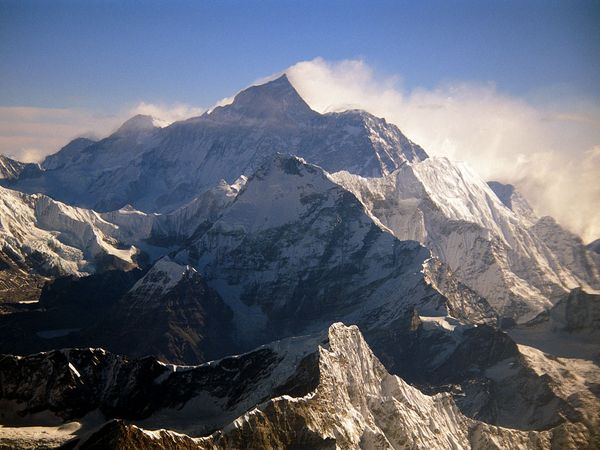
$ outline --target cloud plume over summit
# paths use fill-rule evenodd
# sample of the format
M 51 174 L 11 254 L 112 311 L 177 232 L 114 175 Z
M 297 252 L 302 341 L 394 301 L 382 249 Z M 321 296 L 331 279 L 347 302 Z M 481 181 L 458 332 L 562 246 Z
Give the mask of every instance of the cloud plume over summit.
M 559 222 L 589 241 L 600 236 L 600 122 L 600 106 L 556 99 L 541 106 L 501 92 L 492 84 L 460 82 L 450 83 L 431 89 L 404 89 L 398 76 L 380 76 L 363 60 L 350 60 L 331 62 L 318 58 L 295 64 L 286 71 L 291 81 L 311 107 L 321 112 L 336 111 L 353 108 L 364 109 L 399 126 L 408 137 L 423 146 L 429 154 L 467 161 L 485 179 L 515 184 L 531 202 L 538 214 L 554 216 Z

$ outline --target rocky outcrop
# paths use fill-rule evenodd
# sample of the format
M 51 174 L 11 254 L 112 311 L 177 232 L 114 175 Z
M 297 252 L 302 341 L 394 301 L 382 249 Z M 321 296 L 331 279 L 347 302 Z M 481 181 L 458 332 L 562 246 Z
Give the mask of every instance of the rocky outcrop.
M 399 378 L 388 373 L 366 344 L 358 328 L 334 323 L 325 335 L 290 339 L 274 343 L 246 354 L 195 367 L 167 366 L 152 359 L 130 360 L 93 349 L 58 351 L 21 358 L 5 356 L 0 359 L 0 400 L 13 409 L 6 408 L 1 418 L 3 424 L 34 423 L 39 412 L 50 411 L 63 420 L 81 418 L 93 411 L 100 411 L 106 418 L 121 417 L 127 422 L 112 422 L 79 438 L 79 448 L 150 448 L 229 448 L 300 447 L 308 445 L 315 448 L 470 448 L 477 449 L 500 448 L 549 448 L 553 445 L 563 448 L 584 448 L 577 445 L 591 445 L 589 432 L 584 425 L 568 423 L 544 432 L 524 432 L 491 426 L 464 416 L 456 406 L 450 394 L 425 395 Z M 172 430 L 145 431 L 155 427 Z
M 598 335 L 597 340 L 600 335 L 600 295 L 588 293 L 579 288 L 573 290 L 550 309 L 540 314 L 534 319 L 523 326 L 522 328 L 539 328 L 544 326 L 552 331 L 562 331 L 568 333 Z
M 188 266 L 182 266 L 165 257 L 152 267 L 144 277 L 106 313 L 105 317 L 72 338 L 74 342 L 85 345 L 100 346 L 114 352 L 135 357 L 150 355 L 162 360 L 177 363 L 197 364 L 235 352 L 233 337 L 235 333 L 232 322 L 232 311 L 215 291 L 208 287 L 196 270 Z

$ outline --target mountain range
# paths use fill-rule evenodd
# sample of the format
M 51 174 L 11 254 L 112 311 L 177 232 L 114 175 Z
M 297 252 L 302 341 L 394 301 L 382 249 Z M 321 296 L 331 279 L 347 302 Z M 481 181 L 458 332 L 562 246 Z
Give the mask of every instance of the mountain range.
M 600 254 L 549 217 L 539 217 L 513 186 L 481 179 L 467 164 L 430 156 L 387 121 L 360 110 L 321 114 L 309 108 L 285 75 L 241 92 L 229 104 L 160 129 L 150 116 L 135 116 L 104 140 L 76 139 L 37 165 L 0 157 L 0 353 L 0 447 L 131 448 L 566 448 L 599 447 Z

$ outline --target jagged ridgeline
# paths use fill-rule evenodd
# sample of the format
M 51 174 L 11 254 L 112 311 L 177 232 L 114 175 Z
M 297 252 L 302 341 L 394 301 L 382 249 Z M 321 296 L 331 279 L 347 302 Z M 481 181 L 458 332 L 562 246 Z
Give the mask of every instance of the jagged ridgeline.
M 240 92 L 230 104 L 160 129 L 149 116 L 135 116 L 103 140 L 76 139 L 38 165 L 0 158 L 0 353 L 0 444 L 12 448 L 75 446 L 84 448 L 591 448 L 598 445 L 599 331 L 600 255 L 549 217 L 538 217 L 514 186 L 484 181 L 465 164 L 429 156 L 392 124 L 361 110 L 321 114 L 311 109 L 285 76 Z

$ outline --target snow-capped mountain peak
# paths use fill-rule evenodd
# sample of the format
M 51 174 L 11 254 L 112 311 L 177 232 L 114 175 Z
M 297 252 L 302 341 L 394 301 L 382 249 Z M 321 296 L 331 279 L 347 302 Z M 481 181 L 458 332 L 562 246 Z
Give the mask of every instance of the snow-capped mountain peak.
M 333 174 L 333 179 L 356 195 L 378 219 L 400 239 L 415 239 L 431 249 L 433 254 L 449 265 L 461 280 L 490 302 L 501 315 L 530 318 L 555 302 L 560 295 L 578 285 L 588 288 L 598 285 L 597 269 L 579 242 L 549 221 L 538 220 L 531 209 L 514 188 L 493 183 L 489 185 L 463 163 L 455 163 L 446 158 L 434 157 L 423 161 L 405 165 L 386 177 L 366 178 L 344 172 Z
M 520 322 L 551 306 L 572 287 L 582 287 L 537 320 L 556 324 L 560 332 L 580 332 L 598 328 L 599 297 L 583 290 L 600 287 L 598 255 L 589 252 L 578 237 L 566 232 L 551 218 L 538 218 L 513 186 L 484 181 L 465 164 L 429 155 L 384 119 L 359 110 L 323 114 L 313 111 L 284 76 L 240 92 L 231 104 L 161 129 L 150 116 L 136 115 L 102 141 L 76 140 L 45 161 L 43 169 L 23 175 L 22 164 L 0 157 L 0 185 L 18 187 L 31 195 L 0 187 L 0 290 L 24 291 L 18 272 L 48 278 L 64 274 L 91 276 L 56 280 L 43 289 L 34 319 L 16 317 L 0 320 L 0 352 L 21 354 L 40 349 L 94 346 L 133 357 L 152 355 L 172 363 L 193 364 L 222 358 L 198 367 L 176 367 L 146 358 L 133 362 L 94 350 L 75 350 L 28 357 L 0 357 L 0 387 L 0 401 L 20 399 L 17 413 L 59 412 L 62 419 L 79 419 L 96 409 L 107 417 L 158 420 L 157 425 L 193 435 L 199 448 L 284 446 L 299 443 L 305 447 L 382 448 L 549 448 L 572 438 L 586 440 L 576 397 L 531 369 L 516 343 L 496 326 Z M 599 412 L 591 389 L 573 391 Z M 101 213 L 59 202 L 48 195 L 97 208 Z M 448 390 L 456 395 L 456 406 L 448 393 L 429 397 L 412 386 L 434 393 Z M 472 418 L 528 432 L 491 427 Z M 542 368 L 548 360 L 532 353 Z
M 149 115 L 138 114 L 129 119 L 122 124 L 114 134 L 119 135 L 133 134 L 143 132 L 151 131 L 157 128 L 157 123 L 156 119 Z
M 489 181 L 488 184 L 504 205 L 512 211 L 528 226 L 533 225 L 538 219 L 533 209 L 527 201 L 513 185 L 509 184 L 505 184 L 495 181 Z
M 278 120 L 287 119 L 303 121 L 319 115 L 309 107 L 289 81 L 285 74 L 280 77 L 264 84 L 250 87 L 237 94 L 231 104 L 215 108 L 209 115 L 213 119 L 236 119 L 241 118 L 263 120 Z
M 1 398 L 5 405 L 5 416 L 38 424 L 41 413 L 90 426 L 101 412 L 105 418 L 128 417 L 126 423 L 110 422 L 91 433 L 77 433 L 57 420 L 66 430 L 56 440 L 76 448 L 116 448 L 111 444 L 117 441 L 121 448 L 174 448 L 197 449 L 251 448 L 438 449 L 506 449 L 595 448 L 594 423 L 564 424 L 541 431 L 523 431 L 491 425 L 463 415 L 449 393 L 427 395 L 397 376 L 391 374 L 377 357 L 357 327 L 335 323 L 320 333 L 273 342 L 245 353 L 195 366 L 167 365 L 153 358 L 129 359 L 98 349 L 86 348 L 47 352 L 21 357 L 6 355 L 0 360 Z M 44 423 L 33 438 L 24 430 L 21 448 L 39 447 L 40 436 L 53 430 Z M 541 364 L 551 363 L 542 355 L 535 355 Z M 532 385 L 521 385 L 521 390 L 530 390 Z
M 155 263 L 148 273 L 135 284 L 130 291 L 130 293 L 137 294 L 142 294 L 147 298 L 167 293 L 172 289 L 185 277 L 193 276 L 197 271 L 188 265 L 181 265 L 172 260 L 167 255 Z
M 223 179 L 229 184 L 243 175 L 250 177 L 264 158 L 277 152 L 298 155 L 330 172 L 344 170 L 364 176 L 377 177 L 388 174 L 408 162 L 422 161 L 428 157 L 423 149 L 406 138 L 396 126 L 362 111 L 322 114 L 312 110 L 289 82 L 286 75 L 265 84 L 251 87 L 239 93 L 231 104 L 215 108 L 212 112 L 162 128 L 156 128 L 150 116 L 136 116 L 128 121 L 114 134 L 97 142 L 75 141 L 45 161 L 44 168 L 53 170 L 40 171 L 35 177 L 19 175 L 15 180 L 0 180 L 0 184 L 29 193 L 41 192 L 68 203 L 104 212 L 117 210 L 127 203 L 144 212 L 170 212 L 188 203 Z
M 95 143 L 93 140 L 85 138 L 76 138 L 63 147 L 57 152 L 54 154 L 48 155 L 42 163 L 42 167 L 47 170 L 52 170 L 60 168 L 69 163 L 80 155 L 82 151 Z

